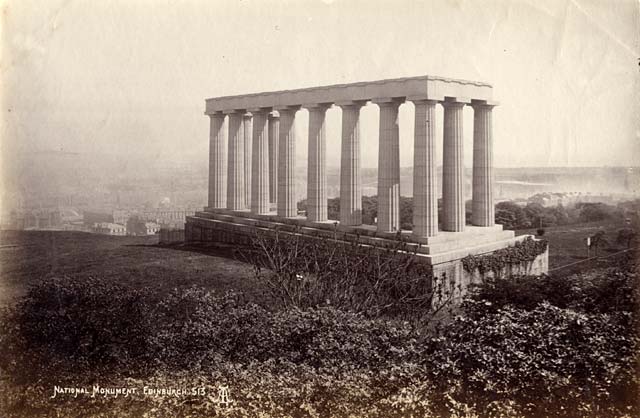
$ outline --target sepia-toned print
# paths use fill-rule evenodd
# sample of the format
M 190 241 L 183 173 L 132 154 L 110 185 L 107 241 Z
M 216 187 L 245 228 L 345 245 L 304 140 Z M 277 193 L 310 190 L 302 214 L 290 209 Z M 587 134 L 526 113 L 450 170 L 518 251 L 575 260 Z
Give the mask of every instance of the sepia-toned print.
M 639 416 L 640 116 L 640 4 L 633 0 L 440 0 L 164 1 L 4 0 L 2 7 L 0 254 L 0 417 L 17 417 L 622 417 Z

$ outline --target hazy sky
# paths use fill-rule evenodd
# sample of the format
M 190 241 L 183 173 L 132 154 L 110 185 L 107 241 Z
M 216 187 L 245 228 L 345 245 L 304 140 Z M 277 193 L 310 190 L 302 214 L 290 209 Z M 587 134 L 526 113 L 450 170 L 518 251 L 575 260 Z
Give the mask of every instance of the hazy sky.
M 2 6 L 2 50 L 0 87 L 2 91 L 2 155 L 8 159 L 23 151 L 51 149 L 80 152 L 145 154 L 151 157 L 208 159 L 208 118 L 203 115 L 204 99 L 208 97 L 426 74 L 491 82 L 500 105 L 494 112 L 495 165 L 508 167 L 540 166 L 638 165 L 640 158 L 640 8 L 638 0 L 421 1 L 180 1 L 140 0 L 42 1 L 8 0 Z M 363 109 L 363 165 L 373 167 L 377 161 L 377 106 L 371 105 Z M 401 106 L 401 164 L 408 167 L 412 162 L 413 106 Z M 328 112 L 329 163 L 338 162 L 340 110 Z M 307 113 L 299 112 L 297 153 L 303 159 L 306 155 Z M 465 161 L 471 161 L 472 110 L 465 110 Z

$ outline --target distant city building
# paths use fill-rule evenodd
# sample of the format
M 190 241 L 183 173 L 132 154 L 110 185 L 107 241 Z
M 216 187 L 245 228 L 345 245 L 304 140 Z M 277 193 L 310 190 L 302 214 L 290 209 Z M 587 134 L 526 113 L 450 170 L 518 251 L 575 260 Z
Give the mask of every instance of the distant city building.
M 560 205 L 567 207 L 575 205 L 579 203 L 594 203 L 615 204 L 622 201 L 634 199 L 634 195 L 626 193 L 596 194 L 577 192 L 558 192 L 554 193 L 539 193 L 532 196 L 528 199 L 528 203 L 537 203 L 545 207 L 552 207 Z
M 108 235 L 123 236 L 127 235 L 127 230 L 125 226 L 120 224 L 107 222 L 100 222 L 93 225 L 92 231 L 96 233 Z
M 153 235 L 159 233 L 160 229 L 160 225 L 154 222 L 146 222 L 145 224 L 146 230 L 146 234 L 149 235 Z
M 53 207 L 49 208 L 44 208 L 21 210 L 12 210 L 9 215 L 9 221 L 7 226 L 11 229 L 25 230 L 26 229 L 77 229 L 81 227 L 82 223 L 82 216 L 77 213 L 74 209 L 68 208 L 62 208 Z
M 115 222 L 113 214 L 109 212 L 104 212 L 95 210 L 85 210 L 83 213 L 83 218 L 85 226 L 91 227 L 98 223 L 121 223 L 119 222 Z M 121 224 L 124 225 L 124 223 Z
M 183 226 L 187 216 L 193 216 L 198 208 L 156 208 L 158 209 L 138 210 L 128 210 L 124 209 L 114 210 L 112 214 L 113 222 L 123 224 L 127 224 L 130 218 L 134 216 L 145 222 L 153 222 L 160 225 L 169 226 Z

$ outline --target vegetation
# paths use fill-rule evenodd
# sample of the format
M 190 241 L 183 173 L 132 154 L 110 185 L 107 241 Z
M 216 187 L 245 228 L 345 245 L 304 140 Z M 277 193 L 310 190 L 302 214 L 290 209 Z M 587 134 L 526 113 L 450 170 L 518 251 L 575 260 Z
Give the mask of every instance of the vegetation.
M 537 257 L 547 251 L 548 247 L 547 241 L 543 240 L 535 240 L 528 236 L 520 242 L 516 242 L 514 246 L 501 249 L 485 255 L 469 255 L 463 258 L 462 261 L 465 271 L 472 273 L 477 269 L 482 274 L 491 271 L 497 275 L 501 270 L 508 266 L 515 265 L 525 262 L 532 262 Z
M 246 252 L 244 257 L 254 268 L 257 282 L 265 283 L 276 299 L 281 299 L 286 307 L 307 308 L 323 305 L 330 305 L 342 309 L 366 313 L 373 316 L 388 315 L 410 317 L 427 315 L 431 311 L 433 295 L 432 284 L 433 280 L 431 266 L 417 260 L 401 241 L 393 247 L 362 246 L 359 242 L 347 243 L 331 239 L 306 237 L 301 234 L 280 234 L 276 231 L 274 236 L 258 233 L 253 240 L 253 244 Z M 445 302 L 450 295 L 437 294 L 438 300 Z M 443 288 L 438 286 L 437 291 L 443 293 Z
M 620 222 L 627 216 L 633 219 L 635 225 L 632 229 L 638 230 L 640 226 L 640 219 L 636 219 L 640 211 L 640 202 L 626 202 L 617 206 L 600 203 L 578 203 L 569 207 L 558 204 L 557 206 L 547 207 L 535 202 L 531 202 L 523 206 L 511 201 L 505 201 L 496 203 L 495 222 L 504 226 L 505 229 L 519 229 L 538 228 L 567 225 L 588 222 L 611 221 Z M 411 230 L 413 221 L 413 199 L 409 197 L 400 197 L 400 221 L 402 229 Z M 377 196 L 363 196 L 362 201 L 363 224 L 374 224 L 377 216 Z M 328 218 L 332 220 L 339 220 L 339 198 L 328 199 Z M 467 221 L 471 221 L 470 201 L 467 201 Z M 306 210 L 306 199 L 298 203 L 299 210 Z M 442 219 L 442 212 L 441 201 L 439 201 L 439 219 Z
M 412 417 L 521 417 L 631 417 L 640 414 L 635 398 L 638 389 L 638 255 L 625 254 L 610 266 L 579 275 L 560 278 L 551 276 L 491 280 L 477 289 L 448 323 L 428 326 L 416 315 L 408 322 L 406 312 L 396 309 L 370 309 L 366 302 L 351 310 L 330 288 L 305 287 L 300 295 L 326 294 L 334 298 L 330 304 L 309 296 L 273 306 L 243 292 L 220 292 L 197 285 L 156 292 L 130 280 L 112 280 L 98 275 L 62 274 L 37 281 L 20 303 L 3 309 L 0 319 L 0 415 L 8 417 L 55 416 L 179 416 Z M 61 395 L 51 399 L 53 385 L 77 387 L 200 388 L 202 392 L 173 396 L 98 397 Z M 372 292 L 367 282 L 342 279 L 334 273 L 322 277 L 356 299 Z M 334 250 L 328 271 L 342 271 L 353 255 L 349 247 Z M 227 407 L 216 402 L 219 385 L 228 385 L 233 403 Z M 296 267 L 314 271 L 310 261 L 290 260 Z M 286 251 L 296 242 L 264 242 Z M 307 252 L 314 248 L 298 242 L 310 260 L 326 261 Z M 264 286 L 263 301 L 274 300 L 272 287 Z M 193 253 L 164 249 L 164 258 Z M 256 287 L 269 277 L 246 278 Z M 389 265 L 401 265 L 402 257 L 390 256 Z M 158 271 L 153 272 L 155 284 L 166 278 Z M 372 275 L 370 265 L 353 268 Z

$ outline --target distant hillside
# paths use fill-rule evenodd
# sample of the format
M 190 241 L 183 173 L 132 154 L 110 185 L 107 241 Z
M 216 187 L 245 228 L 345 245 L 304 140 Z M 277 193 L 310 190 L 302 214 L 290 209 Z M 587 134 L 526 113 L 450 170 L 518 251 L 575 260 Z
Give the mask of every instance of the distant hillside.
M 78 207 L 139 207 L 145 205 L 153 205 L 168 197 L 172 203 L 185 206 L 206 206 L 208 173 L 208 155 L 199 156 L 196 160 L 157 159 L 150 156 L 130 155 L 132 156 L 87 154 L 59 151 L 39 151 L 7 159 L 5 168 L 3 206 L 5 212 L 12 207 L 31 207 L 64 205 Z M 640 168 L 614 167 L 541 167 L 537 168 L 495 168 L 496 198 L 526 197 L 540 192 L 559 191 L 573 191 L 597 193 L 640 193 Z M 373 195 L 377 193 L 377 168 L 362 168 L 363 195 Z M 328 197 L 339 196 L 340 172 L 337 166 L 327 168 Z M 401 195 L 413 196 L 412 167 L 402 167 L 401 172 Z M 298 200 L 306 197 L 307 168 L 301 164 L 296 171 L 296 186 Z M 465 185 L 466 196 L 470 198 L 472 169 L 467 167 Z M 442 168 L 438 167 L 438 186 L 440 188 Z

